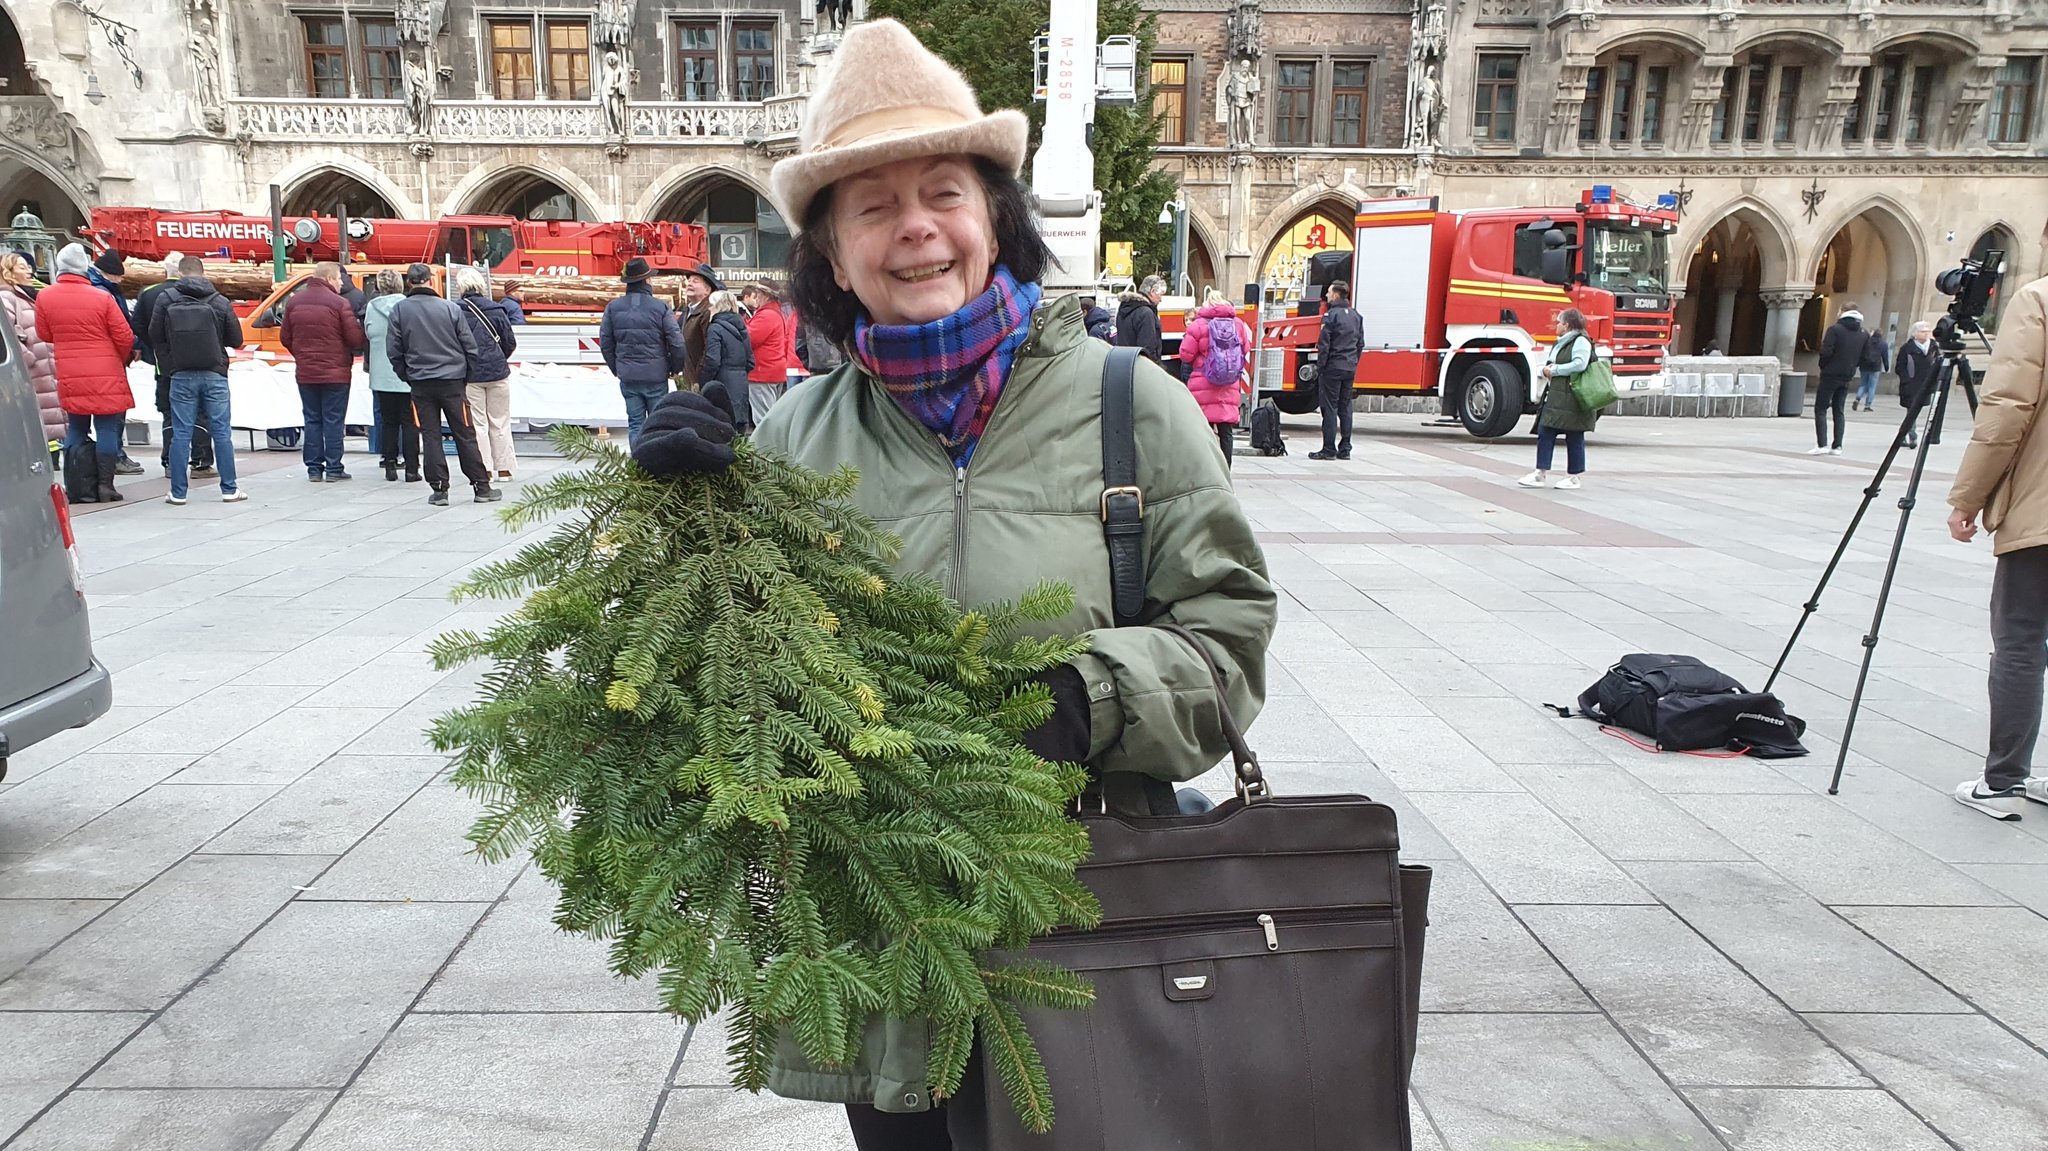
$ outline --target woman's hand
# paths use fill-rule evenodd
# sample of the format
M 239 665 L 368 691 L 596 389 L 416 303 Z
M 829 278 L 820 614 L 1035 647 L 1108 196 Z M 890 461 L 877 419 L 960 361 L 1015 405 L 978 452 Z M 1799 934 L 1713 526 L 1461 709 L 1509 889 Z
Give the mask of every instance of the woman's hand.
M 1021 735 L 1020 740 L 1035 755 L 1052 762 L 1077 763 L 1086 760 L 1092 745 L 1092 712 L 1085 681 L 1080 672 L 1070 665 L 1062 665 L 1036 676 L 1053 692 L 1054 714 L 1041 725 Z
M 664 477 L 721 472 L 735 461 L 733 416 L 719 388 L 715 398 L 689 391 L 678 391 L 664 398 L 647 417 L 631 455 L 649 474 Z

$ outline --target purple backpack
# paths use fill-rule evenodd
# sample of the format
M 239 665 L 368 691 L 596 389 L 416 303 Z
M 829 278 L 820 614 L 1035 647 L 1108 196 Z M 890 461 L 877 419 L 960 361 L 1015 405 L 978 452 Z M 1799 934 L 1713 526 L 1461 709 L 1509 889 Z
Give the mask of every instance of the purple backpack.
M 1202 372 L 1212 387 L 1236 382 L 1241 378 L 1245 365 L 1245 351 L 1235 317 L 1212 317 L 1208 320 L 1210 341 L 1202 362 Z

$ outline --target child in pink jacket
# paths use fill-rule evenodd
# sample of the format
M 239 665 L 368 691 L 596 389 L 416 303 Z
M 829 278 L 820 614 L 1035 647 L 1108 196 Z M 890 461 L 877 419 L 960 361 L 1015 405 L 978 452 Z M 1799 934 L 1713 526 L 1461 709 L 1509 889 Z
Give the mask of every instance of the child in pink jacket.
M 1217 434 L 1228 467 L 1233 453 L 1233 439 L 1239 416 L 1243 382 L 1248 378 L 1252 354 L 1251 331 L 1224 297 L 1213 289 L 1206 289 L 1202 306 L 1196 311 L 1181 340 L 1177 358 L 1188 364 L 1187 385 Z M 1211 370 L 1226 378 L 1210 378 Z

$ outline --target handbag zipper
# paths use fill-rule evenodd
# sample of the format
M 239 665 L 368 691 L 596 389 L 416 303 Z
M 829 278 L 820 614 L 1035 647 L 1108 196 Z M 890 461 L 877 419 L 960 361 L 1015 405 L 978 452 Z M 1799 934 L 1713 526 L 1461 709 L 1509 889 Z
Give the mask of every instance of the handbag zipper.
M 1263 934 L 1268 951 L 1279 951 L 1279 939 L 1282 928 L 1397 920 L 1398 912 L 1391 910 L 1350 910 L 1314 912 L 1280 918 L 1270 913 L 1209 916 L 1173 924 L 1141 923 L 1091 931 L 1062 930 L 1042 937 L 1038 941 L 1055 944 L 1072 941 L 1124 941 L 1209 934 L 1219 930 L 1256 928 Z

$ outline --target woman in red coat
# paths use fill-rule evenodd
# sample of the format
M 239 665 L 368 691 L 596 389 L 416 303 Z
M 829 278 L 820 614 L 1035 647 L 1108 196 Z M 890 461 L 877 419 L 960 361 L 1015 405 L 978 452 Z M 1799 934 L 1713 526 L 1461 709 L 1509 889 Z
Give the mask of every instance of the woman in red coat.
M 745 288 L 741 301 L 751 311 L 747 325 L 754 358 L 754 366 L 748 375 L 752 423 L 758 425 L 786 388 L 788 368 L 794 364 L 793 343 L 777 294 L 766 285 L 758 283 Z
M 108 502 L 122 500 L 113 482 L 122 447 L 126 413 L 134 405 L 126 367 L 133 357 L 134 333 L 113 297 L 86 278 L 89 258 L 83 245 L 71 244 L 60 251 L 56 260 L 57 280 L 37 294 L 35 312 L 36 336 L 54 347 L 59 400 L 69 420 L 65 442 L 67 494 L 76 502 Z

